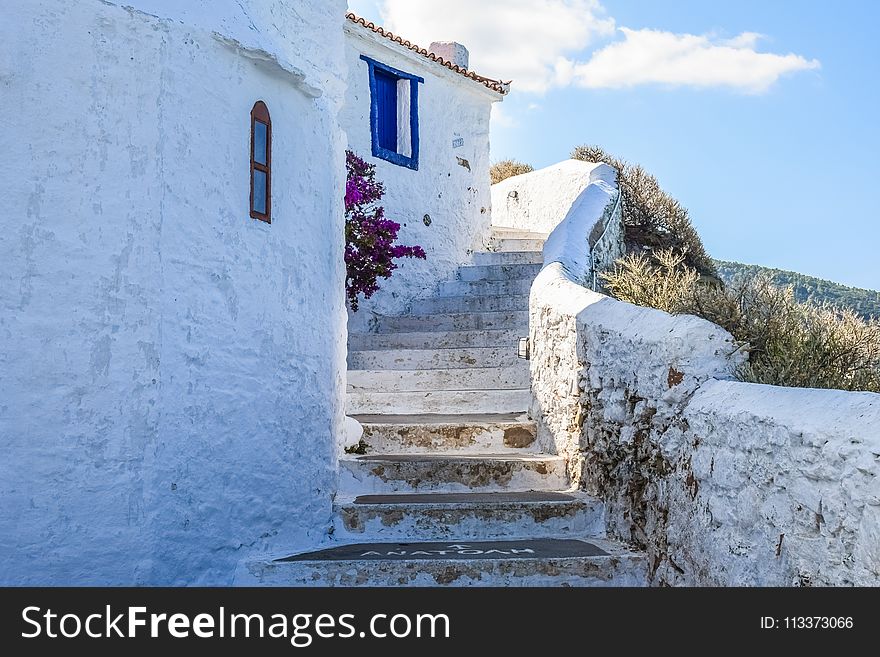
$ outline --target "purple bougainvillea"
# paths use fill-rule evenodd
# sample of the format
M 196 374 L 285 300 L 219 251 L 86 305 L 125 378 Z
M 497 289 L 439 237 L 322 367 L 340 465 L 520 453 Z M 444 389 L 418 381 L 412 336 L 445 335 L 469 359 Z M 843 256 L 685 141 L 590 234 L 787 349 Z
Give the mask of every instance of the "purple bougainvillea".
M 345 194 L 345 229 L 346 243 L 345 250 L 347 299 L 353 311 L 357 311 L 360 293 L 366 300 L 379 289 L 378 279 L 389 278 L 398 265 L 393 261 L 403 257 L 425 259 L 426 255 L 422 247 L 395 244 L 400 225 L 385 217 L 384 207 L 377 205 L 385 191 L 384 185 L 375 179 L 375 166 L 367 163 L 352 152 L 346 151 L 347 180 Z

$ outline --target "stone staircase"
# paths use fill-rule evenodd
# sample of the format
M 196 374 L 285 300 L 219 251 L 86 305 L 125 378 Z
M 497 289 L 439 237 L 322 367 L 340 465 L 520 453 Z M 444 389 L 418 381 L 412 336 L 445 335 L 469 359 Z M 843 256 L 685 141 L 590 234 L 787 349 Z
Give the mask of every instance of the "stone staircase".
M 484 585 L 544 586 L 643 585 L 646 581 L 644 556 L 605 539 L 602 503 L 578 491 L 570 490 L 564 457 L 534 451 L 536 427 L 527 414 L 530 399 L 528 362 L 517 358 L 517 340 L 528 335 L 528 297 L 530 285 L 541 268 L 544 235 L 496 228 L 489 251 L 475 254 L 473 264 L 460 267 L 455 280 L 441 282 L 432 298 L 415 301 L 407 314 L 380 318 L 372 333 L 350 335 L 347 412 L 364 425 L 361 449 L 340 459 L 339 492 L 336 496 L 334 537 L 341 546 L 250 566 L 251 573 L 261 583 L 292 585 Z

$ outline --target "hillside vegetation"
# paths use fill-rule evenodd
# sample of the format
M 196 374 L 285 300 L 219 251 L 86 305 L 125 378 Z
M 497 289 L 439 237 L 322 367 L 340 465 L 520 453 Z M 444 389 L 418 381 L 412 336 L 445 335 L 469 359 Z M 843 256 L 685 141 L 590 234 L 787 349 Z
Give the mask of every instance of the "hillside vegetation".
M 714 260 L 720 278 L 729 285 L 742 278 L 767 277 L 774 285 L 792 288 L 794 296 L 799 302 L 826 303 L 838 308 L 849 308 L 866 320 L 872 317 L 880 318 L 880 292 L 876 291 L 846 286 L 838 283 L 794 272 L 734 262 Z
M 508 178 L 522 174 L 531 172 L 535 169 L 531 165 L 512 159 L 505 159 L 491 165 L 490 172 L 491 184 L 496 184 Z
M 633 253 L 666 249 L 681 255 L 684 265 L 696 270 L 700 275 L 714 279 L 717 275 L 715 267 L 690 219 L 688 211 L 679 201 L 664 191 L 655 177 L 649 173 L 640 165 L 630 163 L 608 153 L 599 146 L 584 145 L 574 148 L 570 158 L 590 162 L 603 162 L 618 170 L 618 182 L 622 197 L 622 211 L 627 251 Z
M 627 302 L 653 307 L 674 314 L 692 314 L 705 318 L 729 331 L 749 358 L 738 372 L 741 379 L 752 382 L 795 387 L 826 388 L 880 392 L 880 323 L 862 318 L 852 310 L 797 300 L 791 286 L 780 286 L 765 275 L 739 276 L 727 285 L 708 283 L 692 268 L 686 265 L 681 254 L 665 248 L 649 255 L 631 254 L 618 261 L 612 271 L 602 274 L 606 288 L 614 297 Z

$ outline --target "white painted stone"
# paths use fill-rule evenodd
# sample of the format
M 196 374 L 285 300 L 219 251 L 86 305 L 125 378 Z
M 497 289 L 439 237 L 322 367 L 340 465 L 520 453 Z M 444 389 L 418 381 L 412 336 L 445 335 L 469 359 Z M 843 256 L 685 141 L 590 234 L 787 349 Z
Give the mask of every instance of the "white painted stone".
M 474 254 L 472 262 L 476 265 L 503 266 L 507 265 L 530 264 L 543 264 L 543 255 L 541 251 L 534 251 L 532 252 L 479 252 Z
M 496 330 L 513 330 L 526 329 L 528 322 L 528 312 L 524 309 L 515 311 L 448 313 L 388 316 L 377 318 L 375 327 L 378 332 L 383 333 L 435 331 L 440 332 L 461 331 Z
M 336 500 L 336 537 L 346 540 L 362 540 L 365 535 L 378 540 L 431 540 L 466 537 L 470 540 L 531 537 L 600 537 L 604 535 L 604 506 L 594 498 L 575 492 L 570 500 L 556 501 L 484 502 L 477 503 L 449 502 L 411 503 L 407 502 L 374 504 L 354 503 L 352 498 Z
M 529 385 L 529 370 L 526 361 L 521 360 L 505 367 L 472 367 L 448 369 L 382 370 L 353 370 L 348 373 L 348 391 L 369 390 L 385 392 L 431 390 L 448 390 L 527 389 Z
M 460 280 L 446 281 L 440 284 L 437 291 L 438 296 L 497 296 L 504 295 L 508 296 L 523 295 L 528 296 L 532 281 L 538 272 L 534 271 L 532 276 L 515 279 L 496 281 L 481 280 L 477 281 L 470 281 Z
M 521 335 L 520 331 L 512 329 L 480 329 L 468 331 L 432 331 L 389 333 L 384 334 L 374 333 L 353 333 L 349 335 L 349 347 L 351 351 L 366 350 L 391 350 L 428 349 L 437 350 L 472 347 L 481 348 L 508 345 L 515 345 Z
M 330 523 L 336 441 L 343 441 L 345 313 L 342 292 L 342 205 L 344 136 L 336 121 L 346 89 L 342 0 L 203 0 L 184 2 L 165 0 L 4 2 L 0 24 L 0 192 L 5 210 L 0 219 L 0 499 L 0 584 L 229 584 L 238 559 L 274 548 L 312 545 L 324 539 Z M 250 108 L 262 98 L 273 118 L 273 225 L 248 217 Z
M 508 451 L 523 452 L 534 443 L 535 427 L 525 414 L 471 414 L 456 413 L 449 415 L 404 415 L 358 416 L 363 423 L 366 453 L 392 454 L 444 452 L 499 453 Z
M 539 271 L 542 263 L 530 264 L 486 265 L 477 265 L 461 267 L 458 272 L 458 280 L 473 282 L 485 281 L 490 282 L 501 282 L 526 280 L 530 285 Z
M 468 454 L 457 452 L 452 454 L 408 455 L 409 459 L 401 462 L 399 456 L 378 455 L 373 458 L 345 457 L 340 459 L 340 490 L 348 494 L 370 494 L 432 492 L 552 491 L 566 490 L 568 486 L 565 461 L 562 457 L 546 454 L 517 454 L 508 452 L 501 454 Z
M 704 585 L 880 585 L 880 564 L 877 553 L 880 453 L 880 394 L 796 389 L 748 384 L 732 380 L 743 354 L 723 329 L 693 316 L 678 316 L 622 303 L 586 289 L 577 283 L 589 278 L 590 257 L 582 231 L 556 229 L 545 246 L 547 264 L 533 285 L 530 300 L 532 415 L 538 423 L 538 443 L 568 457 L 570 476 L 586 490 L 602 496 L 606 503 L 608 528 L 612 535 L 647 545 L 654 583 Z M 606 214 L 614 199 L 607 193 L 605 210 L 597 200 L 593 207 L 594 217 Z
M 399 240 L 402 244 L 423 246 L 426 250 L 427 260 L 403 259 L 390 279 L 381 282 L 381 289 L 349 318 L 354 327 L 364 328 L 372 313 L 393 314 L 404 309 L 411 300 L 429 294 L 437 281 L 451 278 L 457 266 L 467 261 L 473 252 L 484 247 L 490 235 L 489 123 L 492 104 L 501 100 L 502 96 L 486 87 L 359 25 L 346 22 L 346 62 L 349 72 L 346 105 L 341 119 L 352 150 L 377 166 L 377 177 L 387 186 L 383 202 L 387 216 L 401 224 Z M 400 70 L 423 77 L 425 82 L 419 85 L 420 160 L 418 172 L 371 156 L 369 65 L 360 59 L 362 54 Z
M 497 312 L 522 311 L 528 311 L 528 293 L 515 295 L 487 295 L 437 296 L 413 301 L 409 313 L 413 315 L 431 315 L 437 313 L 453 314 Z
M 420 349 L 397 349 L 360 351 L 350 352 L 348 359 L 350 376 L 354 371 L 367 369 L 404 370 L 419 370 L 481 367 L 485 368 L 511 366 L 517 363 L 516 339 L 507 342 L 505 346 Z
M 364 429 L 360 422 L 354 418 L 346 415 L 344 422 L 345 432 L 345 445 L 354 445 L 359 443 L 364 433 Z
M 354 391 L 347 394 L 346 413 L 351 414 L 374 414 L 461 413 L 498 413 L 523 412 L 528 409 L 530 397 L 528 389 L 508 390 L 503 389 L 473 390 L 426 390 L 388 393 L 373 391 Z
M 491 186 L 493 228 L 512 228 L 549 234 L 561 223 L 571 210 L 580 194 L 595 180 L 595 170 L 608 166 L 576 160 L 567 160 L 546 168 L 509 178 Z M 607 179 L 613 185 L 614 177 Z

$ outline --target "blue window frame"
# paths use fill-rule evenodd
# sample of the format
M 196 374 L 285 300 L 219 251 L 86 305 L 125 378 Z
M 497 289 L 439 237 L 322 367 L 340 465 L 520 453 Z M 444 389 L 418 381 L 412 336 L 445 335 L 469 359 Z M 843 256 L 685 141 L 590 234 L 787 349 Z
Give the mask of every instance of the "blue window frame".
M 370 121 L 373 156 L 418 171 L 419 151 L 418 84 L 425 82 L 423 78 L 398 70 L 361 54 L 361 59 L 368 63 L 371 100 Z

